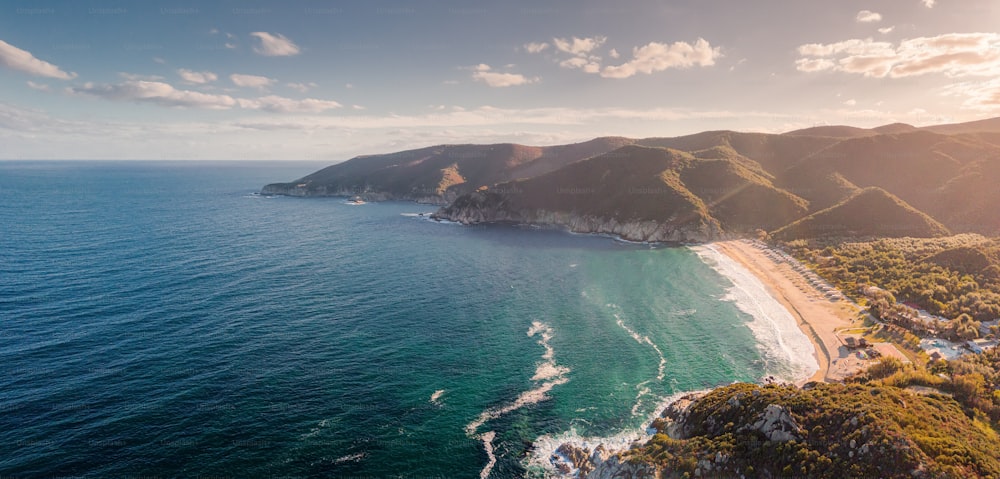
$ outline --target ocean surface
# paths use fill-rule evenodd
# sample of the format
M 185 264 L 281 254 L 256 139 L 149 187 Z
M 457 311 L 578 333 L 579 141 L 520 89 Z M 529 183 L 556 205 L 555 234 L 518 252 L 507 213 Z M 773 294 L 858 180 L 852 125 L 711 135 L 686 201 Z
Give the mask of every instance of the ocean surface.
M 620 441 L 638 434 L 666 401 L 680 393 L 773 375 L 795 381 L 816 370 L 808 341 L 753 278 L 711 249 L 632 244 L 609 238 L 510 226 L 467 227 L 428 220 L 432 206 L 398 202 L 349 206 L 342 198 L 263 197 L 255 194 L 264 183 L 298 178 L 325 165 L 293 162 L 0 162 L 0 477 L 398 477 L 495 478 L 544 477 L 553 444 L 570 439 Z

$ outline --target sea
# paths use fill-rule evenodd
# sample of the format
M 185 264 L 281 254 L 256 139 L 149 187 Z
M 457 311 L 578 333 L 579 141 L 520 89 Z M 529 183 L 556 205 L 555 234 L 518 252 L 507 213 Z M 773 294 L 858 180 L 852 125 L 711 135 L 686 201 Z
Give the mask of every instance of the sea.
M 492 478 L 559 477 L 548 460 L 561 442 L 620 445 L 645 435 L 651 419 L 677 395 L 741 381 L 801 380 L 817 369 L 809 341 L 754 277 L 709 246 L 635 244 L 607 237 L 512 225 L 463 226 L 429 219 L 436 207 L 406 202 L 350 204 L 343 198 L 268 197 L 257 194 L 265 183 L 294 180 L 326 165 L 313 162 L 4 161 L 0 167 L 0 477 L 113 477 Z

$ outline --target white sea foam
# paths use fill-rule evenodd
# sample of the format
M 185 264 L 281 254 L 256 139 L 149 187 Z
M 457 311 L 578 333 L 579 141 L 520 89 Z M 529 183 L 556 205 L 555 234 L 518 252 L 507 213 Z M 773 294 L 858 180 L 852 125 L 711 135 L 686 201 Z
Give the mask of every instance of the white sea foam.
M 742 311 L 750 315 L 752 319 L 748 324 L 766 359 L 777 360 L 768 364 L 768 373 L 786 381 L 793 382 L 809 377 L 819 369 L 813 344 L 799 327 L 794 317 L 782 304 L 769 294 L 764 284 L 754 275 L 740 264 L 710 245 L 692 247 L 702 260 L 723 276 L 730 280 L 732 284 L 723 300 L 731 301 Z
M 561 473 L 552 462 L 553 456 L 567 463 L 566 459 L 556 452 L 559 447 L 566 444 L 582 449 L 587 449 L 592 452 L 599 445 L 612 452 L 624 451 L 630 448 L 633 444 L 646 442 L 650 439 L 655 431 L 651 429 L 652 423 L 666 407 L 675 401 L 689 394 L 708 392 L 706 390 L 675 393 L 661 400 L 653 411 L 648 415 L 641 428 L 637 430 L 629 430 L 606 436 L 582 436 L 572 427 L 570 431 L 554 435 L 543 435 L 534 441 L 532 451 L 524 460 L 525 467 L 530 471 L 543 471 L 546 477 L 559 478 L 575 478 L 578 471 L 573 470 L 568 474 Z
M 363 460 L 368 454 L 364 452 L 360 452 L 362 453 L 357 453 L 343 456 L 338 458 L 334 460 L 334 464 L 340 464 L 350 462 L 359 462 Z
M 445 390 L 441 389 L 443 390 L 436 390 L 430 397 L 430 401 L 431 403 L 436 405 L 440 405 L 440 400 L 441 396 L 445 393 Z
M 492 442 L 496 435 L 495 431 L 488 431 L 480 436 L 484 444 L 484 448 L 488 458 L 488 462 L 481 471 L 480 476 L 481 479 L 487 479 L 492 469 L 496 463 L 496 458 Z
M 536 387 L 523 392 L 513 401 L 505 405 L 486 409 L 474 420 L 465 426 L 465 434 L 472 438 L 477 438 L 483 441 L 485 450 L 489 458 L 489 462 L 480 473 L 480 477 L 485 479 L 495 465 L 496 459 L 494 455 L 492 442 L 496 434 L 493 430 L 476 436 L 478 429 L 487 422 L 528 405 L 537 403 L 549 398 L 547 394 L 553 388 L 558 385 L 565 384 L 569 380 L 566 376 L 571 370 L 566 367 L 557 365 L 554 360 L 554 349 L 549 343 L 553 335 L 553 330 L 549 325 L 535 320 L 527 332 L 528 337 L 539 336 L 537 343 L 543 347 L 545 351 L 542 356 L 542 361 L 537 364 L 535 372 L 531 380 L 536 382 Z
M 618 313 L 613 313 L 617 324 L 627 332 L 639 343 L 649 345 L 656 353 L 659 360 L 658 371 L 656 379 L 661 381 L 664 379 L 665 373 L 666 361 L 661 349 L 647 336 L 641 335 L 626 325 Z

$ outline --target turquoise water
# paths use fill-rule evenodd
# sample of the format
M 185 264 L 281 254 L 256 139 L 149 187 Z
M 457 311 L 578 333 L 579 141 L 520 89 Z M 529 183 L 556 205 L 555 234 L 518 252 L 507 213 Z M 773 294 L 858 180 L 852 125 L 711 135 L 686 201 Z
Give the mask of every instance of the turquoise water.
M 468 227 L 437 223 L 416 215 L 434 208 L 410 203 L 347 205 L 343 199 L 266 198 L 253 194 L 265 183 L 300 177 L 323 165 L 299 163 L 0 162 L 0 397 L 0 476 L 117 476 L 478 477 L 490 462 L 481 436 L 493 431 L 496 464 L 487 471 L 492 478 L 524 477 L 530 447 L 542 436 L 607 436 L 638 429 L 669 395 L 785 371 L 790 360 L 764 346 L 747 325 L 752 318 L 726 297 L 733 284 L 687 248 L 627 244 L 606 238 L 514 227 Z

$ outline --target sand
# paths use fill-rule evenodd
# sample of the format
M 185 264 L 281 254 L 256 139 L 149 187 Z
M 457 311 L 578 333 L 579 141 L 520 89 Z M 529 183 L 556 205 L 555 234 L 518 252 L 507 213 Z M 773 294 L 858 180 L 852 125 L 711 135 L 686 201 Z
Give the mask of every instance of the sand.
M 743 240 L 735 240 L 712 243 L 717 250 L 739 263 L 758 278 L 767 288 L 770 294 L 782 304 L 796 319 L 800 327 L 813 344 L 819 369 L 813 376 L 801 382 L 815 381 L 837 382 L 863 368 L 865 363 L 841 343 L 835 332 L 861 322 L 858 318 L 859 308 L 849 300 L 831 301 L 807 281 L 803 275 L 794 269 L 791 264 L 773 259 L 754 243 Z

